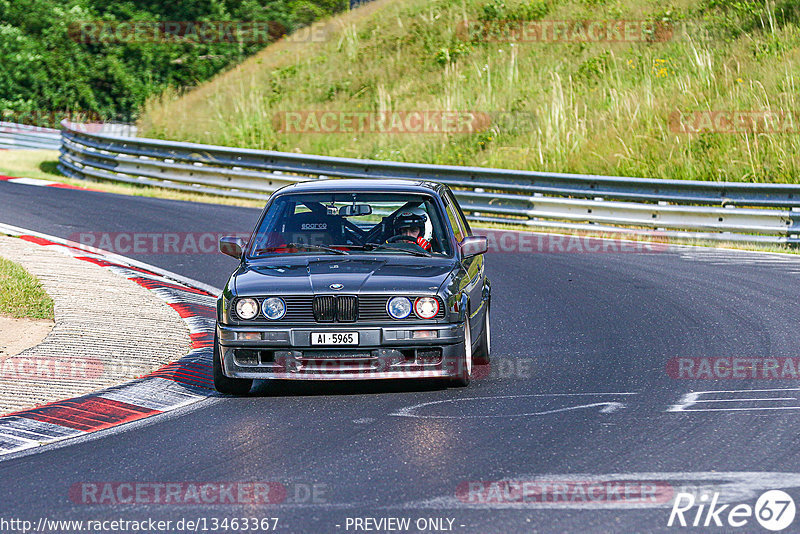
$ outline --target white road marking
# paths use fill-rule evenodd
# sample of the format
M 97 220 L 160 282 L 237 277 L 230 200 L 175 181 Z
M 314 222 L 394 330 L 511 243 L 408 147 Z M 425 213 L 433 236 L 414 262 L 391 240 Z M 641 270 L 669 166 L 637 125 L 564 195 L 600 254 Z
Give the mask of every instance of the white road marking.
M 798 397 L 768 397 L 770 396 L 757 397 L 751 396 L 743 398 L 708 398 L 704 399 L 700 396 L 712 394 L 721 394 L 728 395 L 779 392 L 786 393 L 794 391 L 800 391 L 800 388 L 775 388 L 771 389 L 739 390 L 719 390 L 691 392 L 683 395 L 677 404 L 671 405 L 666 412 L 729 411 L 774 410 L 800 410 L 800 405 L 794 406 L 761 406 L 730 408 L 690 408 L 700 403 L 727 402 L 773 402 L 798 400 Z
M 3 454 L 17 452 L 39 446 L 41 443 L 19 437 L 6 435 L 7 434 L 0 434 L 0 443 L 2 443 L 2 450 Z
M 39 186 L 46 186 L 51 185 L 57 183 L 57 182 L 39 179 L 29 178 L 21 177 L 23 178 L 14 178 L 6 181 L 21 184 Z
M 614 401 L 598 402 L 554 409 L 537 412 L 532 412 L 517 414 L 487 415 L 427 415 L 415 413 L 417 409 L 439 404 L 448 404 L 469 401 L 491 401 L 501 399 L 528 398 L 533 397 L 551 397 L 594 396 L 638 395 L 634 392 L 610 392 L 608 393 L 563 393 L 512 395 L 460 398 L 426 402 L 402 408 L 388 415 L 402 417 L 446 419 L 493 418 L 524 417 L 546 415 L 587 408 L 603 406 L 599 413 L 611 413 L 625 407 L 623 403 Z

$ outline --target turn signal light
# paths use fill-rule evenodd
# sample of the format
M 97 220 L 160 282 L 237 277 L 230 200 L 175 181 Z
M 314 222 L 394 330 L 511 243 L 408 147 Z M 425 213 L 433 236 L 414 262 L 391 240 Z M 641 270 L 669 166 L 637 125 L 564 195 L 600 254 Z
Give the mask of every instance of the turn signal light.
M 417 339 L 421 339 L 438 338 L 438 330 L 416 330 L 412 332 L 412 338 Z

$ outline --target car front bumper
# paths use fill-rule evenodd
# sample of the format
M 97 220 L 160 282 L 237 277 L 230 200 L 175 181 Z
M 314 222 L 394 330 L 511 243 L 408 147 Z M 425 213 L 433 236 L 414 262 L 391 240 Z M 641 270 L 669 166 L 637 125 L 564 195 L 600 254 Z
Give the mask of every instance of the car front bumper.
M 463 324 L 445 324 L 394 326 L 367 326 L 339 324 L 335 326 L 265 327 L 217 326 L 217 336 L 224 374 L 233 378 L 259 379 L 357 380 L 411 378 L 453 378 L 459 376 L 464 364 L 464 328 Z M 358 332 L 359 345 L 322 346 L 311 344 L 311 334 L 322 332 Z M 420 337 L 419 331 L 434 337 Z

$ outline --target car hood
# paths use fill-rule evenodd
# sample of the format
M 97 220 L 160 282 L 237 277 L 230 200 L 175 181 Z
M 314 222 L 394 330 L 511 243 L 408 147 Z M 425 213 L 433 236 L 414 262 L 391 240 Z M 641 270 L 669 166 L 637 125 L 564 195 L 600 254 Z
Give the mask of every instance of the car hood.
M 343 294 L 366 293 L 436 292 L 456 266 L 455 260 L 449 259 L 405 257 L 388 255 L 384 257 L 366 258 L 324 257 L 272 258 L 242 265 L 234 276 L 234 290 L 238 296 L 305 294 L 329 294 L 334 292 Z M 341 284 L 341 289 L 332 289 L 332 284 Z

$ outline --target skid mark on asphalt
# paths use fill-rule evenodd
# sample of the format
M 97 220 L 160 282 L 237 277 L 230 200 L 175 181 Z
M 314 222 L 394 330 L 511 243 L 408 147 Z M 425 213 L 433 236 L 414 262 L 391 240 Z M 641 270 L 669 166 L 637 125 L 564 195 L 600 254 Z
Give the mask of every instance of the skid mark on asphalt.
M 693 248 L 680 250 L 679 255 L 682 260 L 698 262 L 721 266 L 730 265 L 738 266 L 749 265 L 771 268 L 789 273 L 800 273 L 800 255 L 779 253 L 761 253 L 754 251 L 748 251 L 724 249 L 712 249 Z
M 201 400 L 213 394 L 213 379 L 211 369 L 213 334 L 215 326 L 216 299 L 209 291 L 176 281 L 156 272 L 110 259 L 100 250 L 91 250 L 61 239 L 40 235 L 19 235 L 21 239 L 44 246 L 55 247 L 77 259 L 93 263 L 131 280 L 151 291 L 174 309 L 185 322 L 190 332 L 191 350 L 186 356 L 136 380 L 87 395 L 55 402 L 0 417 L 0 456 L 109 428 L 173 410 Z
M 509 412 L 498 414 L 484 414 L 468 413 L 462 414 L 418 413 L 423 409 L 432 406 L 445 406 L 475 401 L 485 403 L 500 400 L 511 399 L 515 400 L 528 398 L 540 400 L 554 400 L 570 397 L 603 397 L 617 399 L 639 394 L 635 392 L 611 392 L 607 393 L 568 393 L 534 394 L 457 398 L 426 402 L 404 407 L 390 414 L 391 416 L 421 418 L 444 419 L 475 419 L 525 417 L 540 416 L 584 409 L 599 408 L 599 413 L 612 413 L 626 406 L 618 400 L 599 400 L 594 402 L 574 404 L 555 408 L 540 409 L 536 411 L 527 411 L 520 413 Z M 484 412 L 487 406 L 482 406 Z

